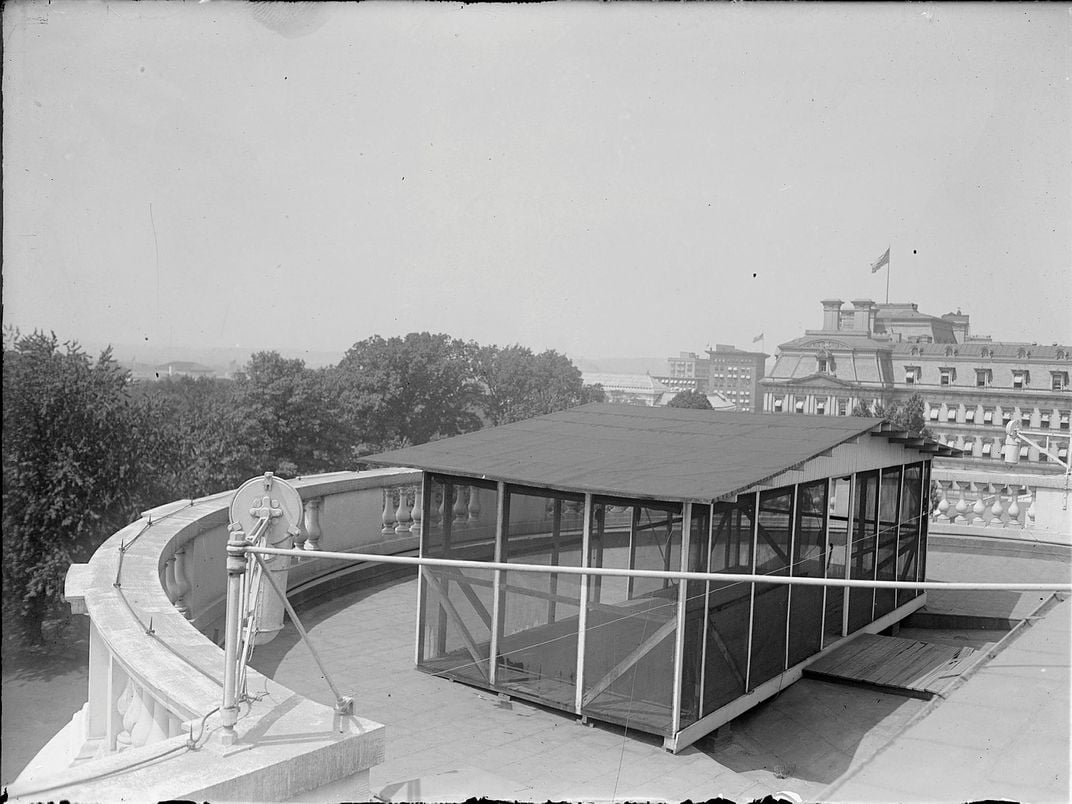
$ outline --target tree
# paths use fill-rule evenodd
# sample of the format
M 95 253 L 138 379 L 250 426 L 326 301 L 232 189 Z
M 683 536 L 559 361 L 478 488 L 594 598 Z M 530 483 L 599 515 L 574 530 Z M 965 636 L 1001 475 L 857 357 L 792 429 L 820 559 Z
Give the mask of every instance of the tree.
M 881 401 L 876 400 L 873 404 L 863 402 L 857 403 L 853 411 L 854 416 L 882 418 L 899 430 L 903 430 L 915 435 L 927 438 L 932 438 L 932 434 L 926 425 L 925 408 L 925 402 L 919 393 L 915 393 L 901 402 L 887 400 Z
M 584 386 L 581 373 L 567 357 L 551 349 L 536 355 L 531 349 L 518 345 L 501 348 L 494 346 L 480 347 L 472 345 L 471 363 L 473 375 L 483 389 L 481 404 L 486 419 L 493 427 L 561 410 L 603 397 L 602 390 Z
M 687 389 L 680 392 L 673 397 L 668 404 L 668 407 L 712 410 L 712 406 L 706 395 L 691 389 Z
M 421 443 L 478 429 L 482 423 L 478 415 L 481 390 L 472 377 L 469 366 L 472 346 L 446 335 L 423 332 L 387 339 L 375 336 L 354 344 L 333 372 L 331 380 L 341 405 L 341 414 L 354 434 L 355 447 L 359 454 Z
M 105 538 L 133 519 L 140 510 L 173 498 L 180 457 L 179 443 L 150 399 L 133 397 L 129 388 L 129 375 L 117 365 L 108 349 L 94 362 L 74 342 L 59 343 L 55 335 L 36 332 L 25 337 L 15 329 L 4 334 L 3 385 L 3 588 L 5 613 L 17 615 L 21 629 L 31 641 L 41 642 L 43 622 L 55 604 L 60 603 L 65 573 L 72 562 L 85 560 Z

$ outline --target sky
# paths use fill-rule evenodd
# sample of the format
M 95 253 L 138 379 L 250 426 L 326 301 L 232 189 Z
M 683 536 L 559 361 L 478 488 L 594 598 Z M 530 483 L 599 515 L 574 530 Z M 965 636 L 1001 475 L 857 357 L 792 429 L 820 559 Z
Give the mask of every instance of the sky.
M 428 331 L 494 344 L 557 350 L 573 357 L 667 356 L 724 343 L 767 349 L 822 326 L 821 298 L 886 300 L 915 302 L 926 313 L 969 312 L 974 332 L 1006 340 L 1072 344 L 1072 19 L 1068 4 L 705 4 L 593 3 L 465 6 L 445 3 L 261 4 L 156 2 L 14 2 L 4 5 L 3 324 L 91 343 L 338 351 L 368 337 Z M 869 270 L 889 246 L 890 268 Z

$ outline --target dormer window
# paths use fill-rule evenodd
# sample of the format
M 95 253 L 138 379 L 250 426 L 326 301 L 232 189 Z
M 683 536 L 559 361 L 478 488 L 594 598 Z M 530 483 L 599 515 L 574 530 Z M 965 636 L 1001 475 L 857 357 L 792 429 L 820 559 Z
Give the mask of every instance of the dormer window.
M 951 346 L 947 346 L 945 350 L 945 356 L 950 357 L 958 355 L 958 350 Z
M 955 382 L 956 374 L 955 368 L 949 367 L 939 368 L 939 379 L 940 385 L 945 386 L 951 385 Z
M 917 384 L 920 380 L 921 376 L 921 367 L 917 366 L 905 366 L 905 383 L 909 385 Z
M 978 368 L 975 370 L 976 376 L 976 387 L 989 387 L 992 383 L 992 370 L 987 368 Z
M 835 362 L 833 356 L 830 352 L 824 349 L 817 354 L 817 372 L 822 373 L 834 373 L 835 369 Z
M 1027 370 L 1013 370 L 1013 389 L 1022 389 L 1028 385 L 1030 380 L 1029 373 Z
M 1055 391 L 1060 391 L 1066 389 L 1069 384 L 1069 376 L 1068 372 L 1060 371 L 1051 371 L 1051 389 Z
M 920 355 L 921 352 L 919 346 L 912 346 L 910 351 L 911 355 L 916 356 Z

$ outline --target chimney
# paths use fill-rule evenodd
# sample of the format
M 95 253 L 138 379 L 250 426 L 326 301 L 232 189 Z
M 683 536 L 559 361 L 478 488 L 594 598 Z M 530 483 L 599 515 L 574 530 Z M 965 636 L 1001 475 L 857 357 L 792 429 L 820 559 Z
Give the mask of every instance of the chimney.
M 822 301 L 824 316 L 822 329 L 825 331 L 837 331 L 839 328 L 839 321 L 840 309 L 843 303 L 841 299 L 828 299 Z
M 853 330 L 862 333 L 869 334 L 872 329 L 874 310 L 875 306 L 873 300 L 864 299 L 851 301 L 854 306 L 853 315 Z

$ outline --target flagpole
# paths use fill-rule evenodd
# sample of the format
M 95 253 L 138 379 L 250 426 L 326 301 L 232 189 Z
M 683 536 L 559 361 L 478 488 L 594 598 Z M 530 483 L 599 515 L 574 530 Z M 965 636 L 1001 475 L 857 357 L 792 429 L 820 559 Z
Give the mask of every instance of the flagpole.
M 887 261 L 886 267 L 887 271 L 886 294 L 886 304 L 889 305 L 889 281 L 891 269 L 892 257 L 892 249 L 890 252 L 890 256 Z

